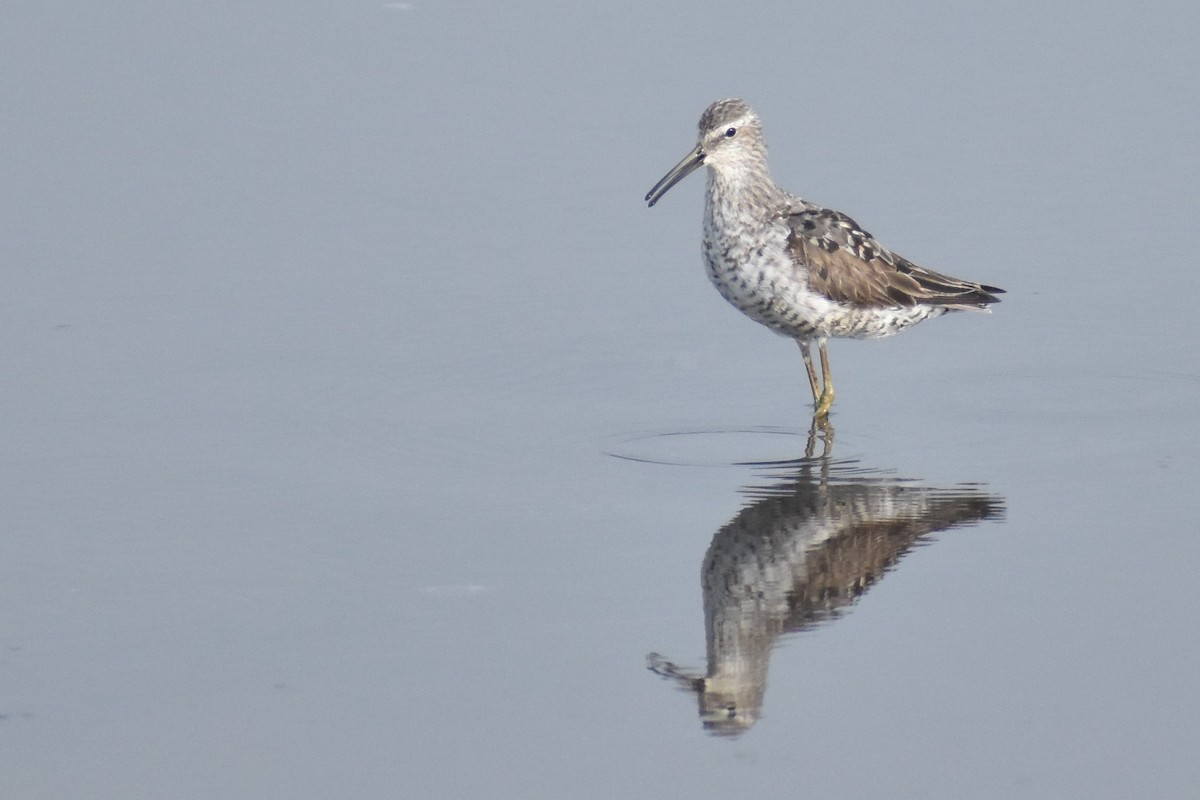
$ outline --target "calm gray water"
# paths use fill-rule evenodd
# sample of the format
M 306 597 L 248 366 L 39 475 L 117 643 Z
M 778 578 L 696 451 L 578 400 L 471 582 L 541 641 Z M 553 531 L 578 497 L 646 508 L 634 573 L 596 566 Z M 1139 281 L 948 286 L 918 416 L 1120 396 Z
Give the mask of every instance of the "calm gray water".
M 1200 122 L 1195 4 L 824 5 L 416 3 L 104 4 L 68 2 L 0 10 L 1 359 L 6 383 L 0 411 L 0 798 L 557 798 L 775 796 L 938 798 L 1190 797 L 1200 779 L 1200 645 L 1195 619 L 1200 600 L 1200 373 L 1195 316 Z M 690 178 L 649 211 L 641 196 L 694 142 L 695 119 L 713 98 L 742 95 L 762 114 L 778 180 L 801 195 L 850 213 L 889 246 L 927 266 L 1008 289 L 995 314 L 944 317 L 888 341 L 831 343 L 839 396 L 830 434 L 809 439 L 808 390 L 797 348 L 742 318 L 708 286 L 699 259 L 702 177 Z

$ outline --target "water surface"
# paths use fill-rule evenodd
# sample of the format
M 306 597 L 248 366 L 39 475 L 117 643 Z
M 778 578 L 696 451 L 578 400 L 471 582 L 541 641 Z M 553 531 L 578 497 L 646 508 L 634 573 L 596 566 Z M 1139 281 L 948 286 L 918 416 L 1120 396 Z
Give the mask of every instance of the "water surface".
M 1200 380 L 1193 316 L 1200 109 L 1194 98 L 1196 9 L 1181 4 L 906 8 L 608 4 L 589 7 L 418 3 L 329 8 L 307 3 L 240 8 L 65 4 L 0 11 L 4 155 L 0 158 L 5 392 L 0 419 L 0 748 L 7 756 L 0 797 L 575 797 L 806 794 L 827 797 L 1183 797 L 1200 781 L 1196 641 Z M 743 319 L 709 287 L 699 262 L 702 179 L 693 177 L 648 211 L 641 196 L 693 141 L 695 120 L 713 98 L 742 95 L 762 114 L 777 179 L 798 194 L 848 212 L 889 246 L 926 266 L 1008 289 L 994 315 L 948 315 L 890 340 L 831 344 L 839 394 L 831 449 L 809 444 L 808 387 L 796 347 Z

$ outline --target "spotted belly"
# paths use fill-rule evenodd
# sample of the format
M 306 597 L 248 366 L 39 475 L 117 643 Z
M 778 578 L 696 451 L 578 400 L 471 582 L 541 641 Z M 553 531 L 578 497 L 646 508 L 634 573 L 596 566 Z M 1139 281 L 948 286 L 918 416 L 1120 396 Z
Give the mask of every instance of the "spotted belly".
M 843 307 L 823 318 L 818 326 L 825 336 L 866 339 L 881 338 L 895 334 L 924 320 L 938 316 L 946 312 L 945 307 L 927 306 L 893 307 L 858 309 Z
M 723 298 L 747 316 L 781 334 L 791 337 L 805 337 L 813 334 L 822 310 L 805 301 L 811 293 L 788 259 L 770 256 L 779 249 L 772 248 L 770 242 L 755 242 L 734 248 L 718 241 L 706 240 L 704 244 L 704 259 L 708 277 Z
M 771 248 L 766 245 L 748 248 L 743 252 L 712 245 L 706 242 L 705 259 L 708 277 L 721 295 L 748 317 L 782 335 L 799 339 L 818 337 L 881 338 L 895 334 L 926 319 L 941 315 L 947 309 L 935 306 L 858 308 L 835 302 L 809 289 L 805 274 L 789 259 L 770 257 Z

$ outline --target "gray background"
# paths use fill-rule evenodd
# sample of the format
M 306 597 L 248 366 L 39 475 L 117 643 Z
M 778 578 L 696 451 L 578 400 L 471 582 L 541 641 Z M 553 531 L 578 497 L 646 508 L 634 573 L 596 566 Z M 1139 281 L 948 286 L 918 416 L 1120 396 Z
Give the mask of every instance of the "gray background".
M 649 4 L 417 3 L 57 3 L 0 10 L 0 365 L 0 744 L 3 798 L 649 797 L 782 795 L 937 798 L 1186 797 L 1200 780 L 1197 608 L 1200 369 L 1194 325 L 1200 125 L 1195 4 Z M 714 532 L 739 511 L 755 470 L 719 464 L 801 455 L 808 391 L 796 346 L 739 317 L 706 283 L 698 258 L 703 178 L 694 175 L 649 211 L 640 198 L 694 143 L 696 118 L 713 98 L 742 95 L 763 117 L 776 179 L 794 192 L 851 214 L 889 246 L 922 264 L 1009 290 L 993 316 L 953 315 L 884 342 L 834 342 L 836 455 L 941 486 L 974 482 L 1006 500 L 1007 519 L 945 534 L 911 554 L 840 621 L 785 640 L 774 651 L 762 721 L 739 739 L 706 736 L 691 698 L 644 670 L 648 650 L 700 667 L 705 657 L 698 565 Z

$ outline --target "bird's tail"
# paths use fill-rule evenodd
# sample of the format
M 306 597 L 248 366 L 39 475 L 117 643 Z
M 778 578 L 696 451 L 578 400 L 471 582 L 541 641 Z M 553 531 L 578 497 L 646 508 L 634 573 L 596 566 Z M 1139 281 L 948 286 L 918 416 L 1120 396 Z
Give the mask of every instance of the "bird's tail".
M 925 293 L 921 298 L 921 303 L 944 306 L 950 309 L 963 310 L 988 311 L 990 305 L 1000 302 L 998 295 L 1006 291 L 997 287 L 961 280 L 917 267 L 910 274 L 921 286 Z

